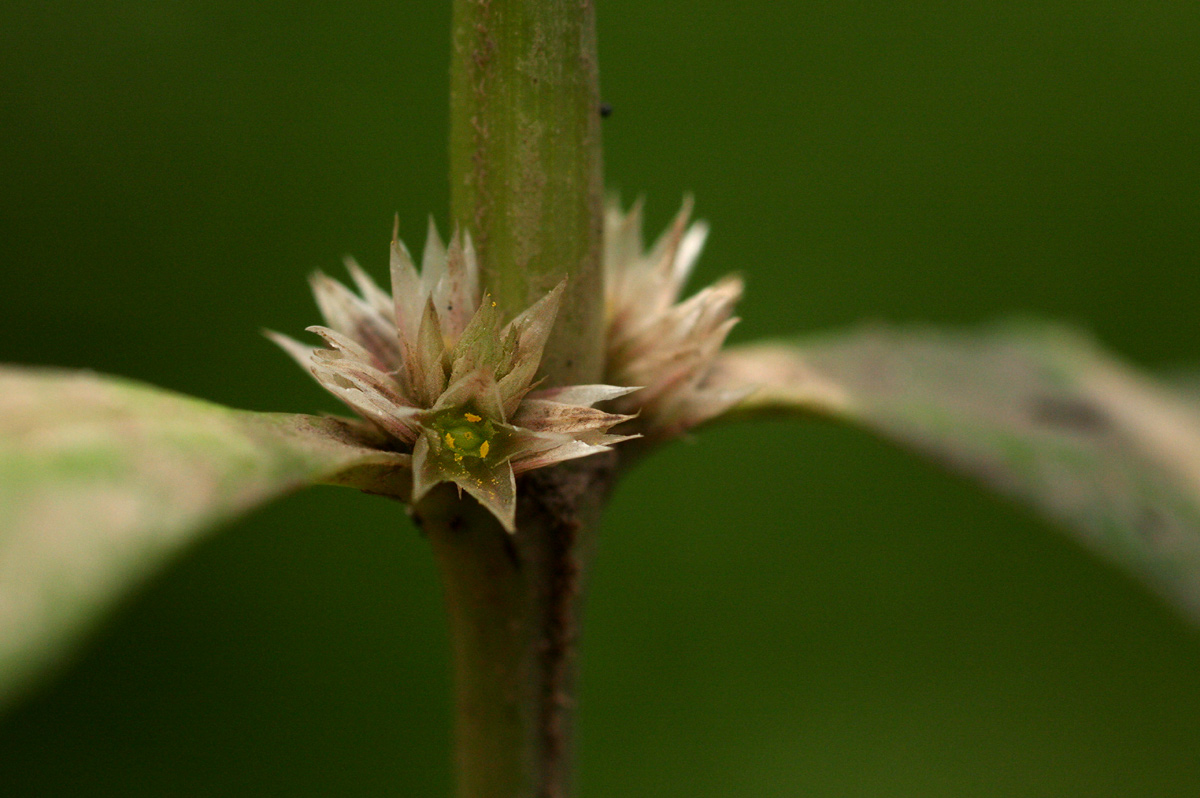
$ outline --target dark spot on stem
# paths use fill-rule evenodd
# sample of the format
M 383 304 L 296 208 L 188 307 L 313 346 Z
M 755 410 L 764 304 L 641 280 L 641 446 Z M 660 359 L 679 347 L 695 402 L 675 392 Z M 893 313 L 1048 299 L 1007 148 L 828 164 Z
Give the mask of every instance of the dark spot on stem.
M 1029 409 L 1030 419 L 1038 425 L 1069 430 L 1079 433 L 1103 433 L 1111 430 L 1112 422 L 1108 415 L 1100 408 L 1082 399 L 1042 395 L 1033 397 Z
M 611 116 L 613 112 L 613 108 L 611 104 L 607 103 L 601 103 L 599 107 L 599 113 L 602 118 L 607 118 Z

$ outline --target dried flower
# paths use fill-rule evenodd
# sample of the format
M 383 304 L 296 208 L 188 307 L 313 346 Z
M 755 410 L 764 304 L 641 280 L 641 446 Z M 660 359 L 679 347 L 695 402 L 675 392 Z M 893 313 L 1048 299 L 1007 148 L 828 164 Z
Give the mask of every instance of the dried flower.
M 699 221 L 688 224 L 692 203 L 688 198 L 673 223 L 647 252 L 643 246 L 641 201 L 625 213 L 612 201 L 606 211 L 604 257 L 608 322 L 606 379 L 617 384 L 644 386 L 637 393 L 618 400 L 613 406 L 621 413 L 641 413 L 635 424 L 649 437 L 658 439 L 675 436 L 728 410 L 752 391 L 754 387 L 733 390 L 706 382 L 728 333 L 738 320 L 731 314 L 744 289 L 739 277 L 729 276 L 683 301 L 678 298 L 708 235 L 707 225 Z
M 268 334 L 314 376 L 321 385 L 412 453 L 414 503 L 437 484 L 450 481 L 477 499 L 511 532 L 515 530 L 515 476 L 523 472 L 602 451 L 632 435 L 611 435 L 608 429 L 631 416 L 594 409 L 594 404 L 624 396 L 637 389 L 597 384 L 531 391 L 566 281 L 507 324 L 492 300 L 481 292 L 476 258 L 469 236 L 454 236 L 447 250 L 431 221 L 419 275 L 407 250 L 394 233 L 391 248 L 392 295 L 382 290 L 351 258 L 345 263 L 359 294 L 319 272 L 311 280 L 316 301 L 328 325 L 307 328 L 324 339 L 329 348 L 311 348 L 278 333 Z

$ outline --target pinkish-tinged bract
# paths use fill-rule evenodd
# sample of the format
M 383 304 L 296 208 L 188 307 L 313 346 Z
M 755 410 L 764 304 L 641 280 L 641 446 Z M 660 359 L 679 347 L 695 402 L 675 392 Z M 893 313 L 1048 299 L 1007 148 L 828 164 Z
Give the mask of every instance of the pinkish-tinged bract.
M 739 278 L 730 276 L 680 302 L 679 296 L 708 235 L 704 222 L 688 223 L 692 203 L 686 200 L 675 221 L 648 251 L 643 248 L 641 202 L 625 213 L 613 202 L 606 211 L 604 257 L 608 318 L 606 379 L 617 384 L 640 385 L 642 389 L 613 403 L 618 412 L 639 413 L 635 426 L 650 439 L 670 438 L 724 413 L 751 393 L 755 386 L 714 385 L 709 379 L 725 338 L 738 319 L 731 314 L 744 289 Z

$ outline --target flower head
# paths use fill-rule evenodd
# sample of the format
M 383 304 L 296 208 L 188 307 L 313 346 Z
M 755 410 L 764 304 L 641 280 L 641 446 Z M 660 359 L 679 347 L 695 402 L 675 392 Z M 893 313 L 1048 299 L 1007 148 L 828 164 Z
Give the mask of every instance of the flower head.
M 392 294 L 385 293 L 351 258 L 345 263 L 358 293 L 319 272 L 312 277 L 314 295 L 327 325 L 307 328 L 323 338 L 328 348 L 312 348 L 274 332 L 269 335 L 334 395 L 412 454 L 414 503 L 440 482 L 451 482 L 477 499 L 511 532 L 515 529 L 515 476 L 529 470 L 602 451 L 631 436 L 610 435 L 609 429 L 631 416 L 594 409 L 595 403 L 621 397 L 636 389 L 606 385 L 589 385 L 533 390 L 543 351 L 557 312 L 566 281 L 515 318 L 505 322 L 494 301 L 481 293 L 476 257 L 469 236 L 455 236 L 446 248 L 431 221 L 420 272 L 394 233 L 391 248 Z
M 604 256 L 608 326 L 607 380 L 620 384 L 644 386 L 637 393 L 617 400 L 614 405 L 621 413 L 641 412 L 636 424 L 650 437 L 663 438 L 677 435 L 728 410 L 754 389 L 732 390 L 707 383 L 727 334 L 738 320 L 731 314 L 744 289 L 739 277 L 729 276 L 682 301 L 678 299 L 707 238 L 708 226 L 700 221 L 689 224 L 691 201 L 687 199 L 673 223 L 648 251 L 643 246 L 641 202 L 625 212 L 613 201 L 606 210 Z

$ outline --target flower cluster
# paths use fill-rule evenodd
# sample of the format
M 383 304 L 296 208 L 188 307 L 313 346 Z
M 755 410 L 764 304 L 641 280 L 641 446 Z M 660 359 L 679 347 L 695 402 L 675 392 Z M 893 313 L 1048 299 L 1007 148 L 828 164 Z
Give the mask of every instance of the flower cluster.
M 469 236 L 455 236 L 447 249 L 431 222 L 420 273 L 395 234 L 391 246 L 392 294 L 383 291 L 352 259 L 346 265 L 358 293 L 319 272 L 312 277 L 313 292 L 327 325 L 307 328 L 325 340 L 328 348 L 311 348 L 275 332 L 269 335 L 342 402 L 411 451 L 414 503 L 440 482 L 449 482 L 473 496 L 511 532 L 515 529 L 515 476 L 525 471 L 602 451 L 631 436 L 609 434 L 610 428 L 631 416 L 594 409 L 593 404 L 622 397 L 636 388 L 589 384 L 533 391 L 542 353 L 558 310 L 563 284 L 506 324 L 491 298 L 481 295 L 477 263 Z
M 565 282 L 506 324 L 494 302 L 481 292 L 477 261 L 469 236 L 455 236 L 446 247 L 431 221 L 420 271 L 394 233 L 391 248 L 391 293 L 385 292 L 350 258 L 346 265 L 358 293 L 319 272 L 312 277 L 312 288 L 327 325 L 310 327 L 328 346 L 314 349 L 277 333 L 269 334 L 330 392 L 397 442 L 398 448 L 411 453 L 414 503 L 440 482 L 454 483 L 491 511 L 509 531 L 515 530 L 516 474 L 601 451 L 638 434 L 657 440 L 673 437 L 726 411 L 750 391 L 726 389 L 711 382 L 714 362 L 736 318 L 731 315 L 743 289 L 740 279 L 731 276 L 680 302 L 680 294 L 708 234 L 702 222 L 689 223 L 691 203 L 686 202 L 672 225 L 648 251 L 643 246 L 641 204 L 624 213 L 613 204 L 606 212 L 604 257 L 607 323 L 607 384 L 533 390 L 543 351 L 559 306 Z M 609 431 L 624 422 L 628 435 Z M 604 401 L 612 412 L 593 407 Z
M 692 203 L 687 199 L 672 224 L 648 251 L 643 246 L 641 202 L 624 213 L 614 201 L 606 210 L 604 258 L 608 323 L 606 379 L 617 384 L 643 386 L 635 394 L 617 399 L 612 406 L 619 412 L 640 414 L 635 424 L 648 438 L 661 439 L 672 437 L 725 412 L 752 392 L 754 386 L 732 390 L 708 381 L 725 338 L 738 319 L 731 314 L 744 289 L 741 279 L 732 275 L 682 301 L 678 299 L 707 238 L 708 228 L 702 221 L 689 224 Z

